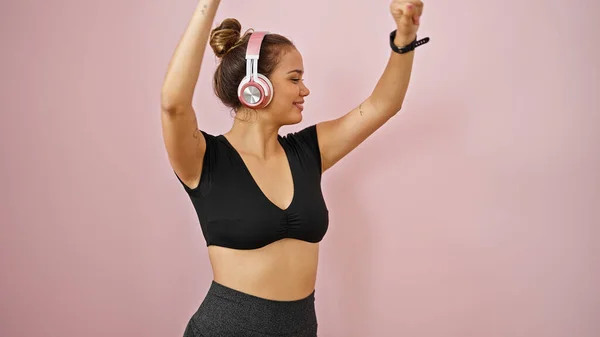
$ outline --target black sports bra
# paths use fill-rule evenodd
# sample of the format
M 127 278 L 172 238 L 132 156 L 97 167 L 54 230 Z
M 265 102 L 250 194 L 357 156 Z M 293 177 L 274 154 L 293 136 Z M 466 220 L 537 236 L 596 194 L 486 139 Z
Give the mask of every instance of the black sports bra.
M 256 249 L 285 238 L 293 238 L 314 243 L 321 241 L 327 231 L 329 222 L 328 211 L 321 191 L 321 160 L 315 124 L 297 132 L 278 137 L 279 141 L 286 153 L 294 182 L 294 193 L 292 201 L 288 208 L 284 210 L 272 203 L 263 193 L 252 177 L 241 157 L 223 135 L 214 136 L 202 131 L 206 141 L 206 148 L 200 182 L 197 188 L 191 189 L 181 181 L 195 208 L 207 246 L 214 245 L 237 249 Z

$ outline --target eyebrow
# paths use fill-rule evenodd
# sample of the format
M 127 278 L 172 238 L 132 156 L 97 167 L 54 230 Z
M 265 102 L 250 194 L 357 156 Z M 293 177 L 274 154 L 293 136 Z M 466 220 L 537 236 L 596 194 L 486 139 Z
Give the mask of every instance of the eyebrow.
M 297 69 L 295 69 L 290 71 L 289 70 L 288 74 L 291 73 L 296 72 L 300 74 L 303 74 L 303 70 Z

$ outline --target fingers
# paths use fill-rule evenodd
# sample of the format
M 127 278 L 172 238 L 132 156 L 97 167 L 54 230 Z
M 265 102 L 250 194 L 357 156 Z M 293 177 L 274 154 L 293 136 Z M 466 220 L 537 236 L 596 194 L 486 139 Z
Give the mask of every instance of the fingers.
M 414 24 L 418 25 L 420 22 L 420 18 L 422 14 L 424 5 L 422 1 L 418 0 L 403 1 L 399 0 L 395 0 L 392 4 L 392 10 L 396 16 L 400 17 L 400 21 L 405 24 Z

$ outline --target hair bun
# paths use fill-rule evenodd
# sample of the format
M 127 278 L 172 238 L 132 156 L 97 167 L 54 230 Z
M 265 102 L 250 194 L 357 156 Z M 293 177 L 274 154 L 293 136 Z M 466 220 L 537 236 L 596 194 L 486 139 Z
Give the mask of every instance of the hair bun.
M 227 18 L 218 26 L 211 31 L 210 40 L 210 45 L 214 52 L 217 57 L 221 58 L 231 49 L 238 43 L 241 37 L 241 25 L 239 21 L 234 18 Z

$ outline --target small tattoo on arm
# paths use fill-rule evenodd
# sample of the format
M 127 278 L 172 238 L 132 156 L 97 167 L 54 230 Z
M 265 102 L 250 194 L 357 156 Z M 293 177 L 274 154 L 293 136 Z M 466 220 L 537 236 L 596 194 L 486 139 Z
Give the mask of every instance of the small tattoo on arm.
M 359 112 L 362 117 L 363 113 L 362 104 L 360 104 L 359 108 Z

